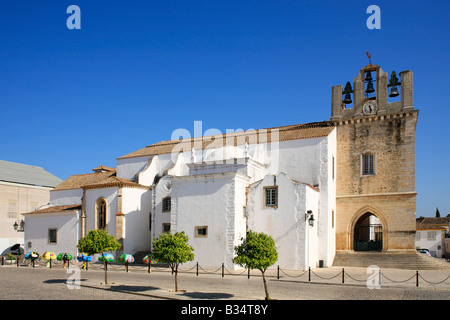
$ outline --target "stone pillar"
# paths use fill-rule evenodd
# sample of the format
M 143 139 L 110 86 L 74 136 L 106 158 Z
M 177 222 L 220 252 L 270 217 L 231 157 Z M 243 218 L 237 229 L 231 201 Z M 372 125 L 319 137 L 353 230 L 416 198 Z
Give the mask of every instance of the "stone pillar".
M 388 73 L 384 72 L 380 67 L 377 72 L 377 81 L 376 88 L 377 94 L 378 114 L 382 115 L 386 113 L 387 95 L 387 74 Z
M 117 212 L 116 215 L 116 232 L 115 237 L 118 242 L 122 245 L 122 247 L 116 251 L 117 256 L 118 256 L 123 253 L 123 249 L 125 233 L 125 214 L 121 212 Z
M 115 237 L 118 242 L 122 245 L 120 249 L 116 250 L 116 252 L 117 256 L 118 256 L 123 253 L 123 249 L 125 234 L 125 215 L 122 211 L 122 189 L 120 186 L 118 190 L 117 203 L 117 208 L 118 212 L 116 214 L 116 226 Z
M 86 194 L 85 190 L 83 190 L 82 205 L 80 220 L 80 237 L 82 238 L 86 236 Z
M 414 109 L 413 104 L 413 75 L 412 71 L 409 70 L 400 72 L 401 82 L 401 98 L 402 110 L 407 110 L 411 109 L 412 110 Z
M 343 95 L 342 94 L 343 90 L 342 85 L 337 85 L 332 87 L 331 108 L 331 120 L 339 119 L 340 118 L 342 114 L 343 104 L 342 99 Z
M 364 98 L 364 72 L 362 69 L 354 79 L 353 88 L 354 93 L 353 96 L 353 107 L 354 109 L 353 114 L 356 116 L 362 116 L 363 114 L 362 109 Z

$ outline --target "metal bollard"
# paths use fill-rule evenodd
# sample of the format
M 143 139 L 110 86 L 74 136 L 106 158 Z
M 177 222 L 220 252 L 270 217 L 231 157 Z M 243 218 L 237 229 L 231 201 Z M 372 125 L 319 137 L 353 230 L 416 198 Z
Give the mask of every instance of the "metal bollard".
M 224 263 L 222 263 L 222 278 L 224 278 Z
M 416 287 L 419 287 L 419 271 L 416 271 Z

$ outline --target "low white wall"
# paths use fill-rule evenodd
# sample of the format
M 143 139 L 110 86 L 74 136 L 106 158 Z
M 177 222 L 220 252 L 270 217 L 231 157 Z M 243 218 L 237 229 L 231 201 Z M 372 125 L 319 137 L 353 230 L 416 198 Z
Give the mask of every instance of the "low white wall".
M 58 255 L 60 253 L 66 252 L 70 253 L 75 257 L 78 251 L 77 246 L 79 238 L 79 229 L 78 225 L 79 219 L 79 213 L 50 213 L 46 214 L 29 214 L 25 216 L 25 239 L 24 246 L 25 252 L 31 251 L 35 251 L 41 254 L 47 251 L 51 251 Z M 57 243 L 48 243 L 48 229 L 57 229 Z M 29 242 L 31 242 L 31 247 L 29 246 Z

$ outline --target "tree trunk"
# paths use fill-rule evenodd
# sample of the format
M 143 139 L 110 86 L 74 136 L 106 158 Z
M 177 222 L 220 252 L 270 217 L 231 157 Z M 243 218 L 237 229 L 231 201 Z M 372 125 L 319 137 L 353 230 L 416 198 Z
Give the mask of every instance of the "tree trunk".
M 105 284 L 109 283 L 107 281 L 107 263 L 103 253 L 102 252 L 103 264 L 104 262 L 105 277 Z
M 269 295 L 268 289 L 265 277 L 265 270 L 259 270 L 261 271 L 264 285 L 265 293 L 266 297 L 265 295 L 265 300 L 271 300 L 271 299 Z
M 177 279 L 178 269 L 178 265 L 176 265 L 175 270 L 175 292 L 178 292 L 178 284 Z

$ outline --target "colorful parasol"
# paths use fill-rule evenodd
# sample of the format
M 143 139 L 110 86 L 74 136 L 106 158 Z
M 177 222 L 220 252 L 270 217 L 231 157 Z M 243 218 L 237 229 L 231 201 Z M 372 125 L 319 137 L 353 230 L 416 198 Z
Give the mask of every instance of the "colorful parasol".
M 99 256 L 98 259 L 99 261 L 104 262 L 104 258 L 106 261 L 107 262 L 114 262 L 114 256 L 112 254 L 106 253 L 104 254 Z
M 143 258 L 143 262 L 147 264 L 154 264 L 158 263 L 159 259 L 155 259 L 150 253 L 149 255 L 147 255 Z
M 121 263 L 133 263 L 135 260 L 133 256 L 129 254 L 123 254 L 119 256 L 118 262 Z
M 60 260 L 65 261 L 72 260 L 73 258 L 73 256 L 69 253 L 61 253 L 57 256 L 57 260 L 62 261 Z
M 30 259 L 32 260 L 37 259 L 39 258 L 39 254 L 36 252 L 29 252 L 25 255 L 25 259 Z
M 80 262 L 90 262 L 92 261 L 92 257 L 87 255 L 83 253 L 81 253 L 81 254 L 77 256 L 77 260 Z
M 51 252 L 45 252 L 41 257 L 46 260 L 55 260 L 57 258 L 55 253 Z

